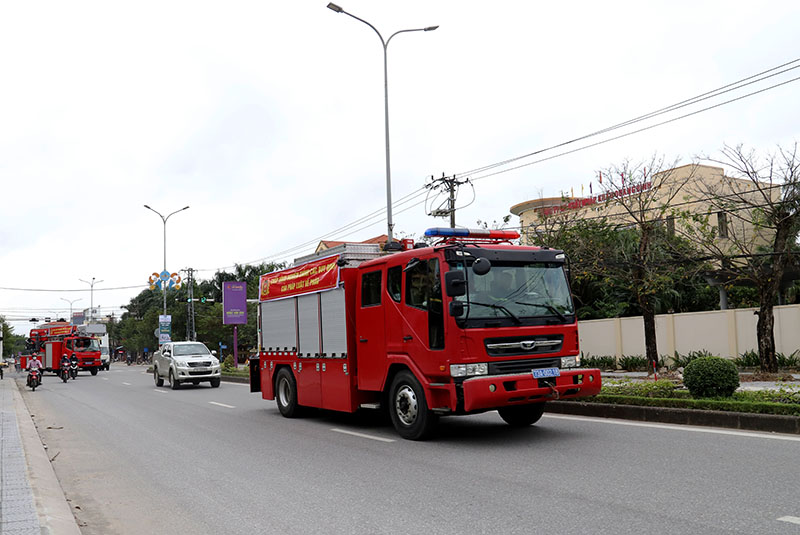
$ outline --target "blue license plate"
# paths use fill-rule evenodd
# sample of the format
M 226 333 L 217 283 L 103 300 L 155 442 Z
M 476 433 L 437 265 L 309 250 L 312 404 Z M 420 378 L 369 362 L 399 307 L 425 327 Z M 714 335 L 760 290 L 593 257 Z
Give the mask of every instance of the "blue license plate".
M 533 377 L 539 379 L 541 378 L 558 377 L 560 376 L 560 368 L 543 368 L 541 369 L 533 369 L 532 372 Z

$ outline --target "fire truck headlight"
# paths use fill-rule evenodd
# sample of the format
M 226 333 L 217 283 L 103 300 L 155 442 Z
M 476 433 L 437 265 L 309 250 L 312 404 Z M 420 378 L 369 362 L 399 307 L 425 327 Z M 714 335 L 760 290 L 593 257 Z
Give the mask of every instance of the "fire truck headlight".
M 488 367 L 487 363 L 474 363 L 472 364 L 454 364 L 450 365 L 450 373 L 452 377 L 461 377 L 481 375 L 488 375 Z
M 488 375 L 488 367 L 487 363 L 477 363 L 475 364 L 468 364 L 466 372 L 468 376 L 481 375 Z
M 460 364 L 450 364 L 450 373 L 452 377 L 462 377 L 466 376 L 466 365 Z
M 571 368 L 580 366 L 580 356 L 571 356 L 567 357 L 561 357 L 561 368 Z

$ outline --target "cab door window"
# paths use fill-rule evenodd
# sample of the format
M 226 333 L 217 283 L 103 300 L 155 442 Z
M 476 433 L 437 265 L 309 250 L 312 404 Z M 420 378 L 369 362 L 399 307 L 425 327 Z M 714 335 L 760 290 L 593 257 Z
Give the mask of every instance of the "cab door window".
M 430 349 L 444 349 L 444 322 L 442 292 L 438 259 L 434 258 L 426 261 L 418 261 L 406 268 L 406 305 L 426 311 L 428 316 L 428 332 L 429 336 L 428 343 Z
M 374 272 L 365 273 L 362 275 L 361 286 L 361 306 L 364 307 L 379 305 L 381 304 L 381 289 L 382 275 L 381 271 L 376 271 Z

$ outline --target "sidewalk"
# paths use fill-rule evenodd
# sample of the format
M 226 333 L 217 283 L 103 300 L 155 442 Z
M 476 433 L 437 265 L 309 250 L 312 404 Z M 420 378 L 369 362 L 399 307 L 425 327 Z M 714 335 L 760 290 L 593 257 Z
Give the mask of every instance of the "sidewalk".
M 25 403 L 20 395 L 16 379 L 23 385 L 25 374 L 6 370 L 4 379 L 0 380 L 0 535 L 81 535 L 79 530 Z

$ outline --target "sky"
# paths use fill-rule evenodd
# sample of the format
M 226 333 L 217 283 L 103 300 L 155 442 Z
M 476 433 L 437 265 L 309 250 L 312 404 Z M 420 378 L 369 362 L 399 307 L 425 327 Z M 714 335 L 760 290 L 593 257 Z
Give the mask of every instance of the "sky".
M 164 265 L 164 223 L 145 204 L 165 215 L 189 205 L 166 223 L 166 268 L 173 272 L 193 267 L 203 279 L 239 263 L 289 260 L 313 251 L 320 238 L 359 241 L 386 233 L 383 47 L 377 33 L 363 22 L 326 8 L 327 1 L 195 1 L 3 2 L 0 6 L 0 310 L 19 334 L 28 334 L 30 317 L 60 317 L 91 305 L 116 316 Z M 372 24 L 387 40 L 395 31 L 439 25 L 437 30 L 394 35 L 388 45 L 389 115 L 394 236 L 419 238 L 426 228 L 450 223 L 426 214 L 437 201 L 420 194 L 430 176 L 455 175 L 473 180 L 458 191 L 457 225 L 499 222 L 519 202 L 587 187 L 600 170 L 625 160 L 645 161 L 656 155 L 687 164 L 702 156 L 716 157 L 725 144 L 742 144 L 764 153 L 800 140 L 800 80 L 800 68 L 633 126 L 566 146 L 560 152 L 604 142 L 560 157 L 557 150 L 498 169 L 494 175 L 467 172 L 580 137 L 800 59 L 800 2 L 779 0 L 766 3 L 709 1 L 595 2 L 339 0 L 342 9 Z M 618 135 L 718 104 L 716 108 L 614 140 Z

